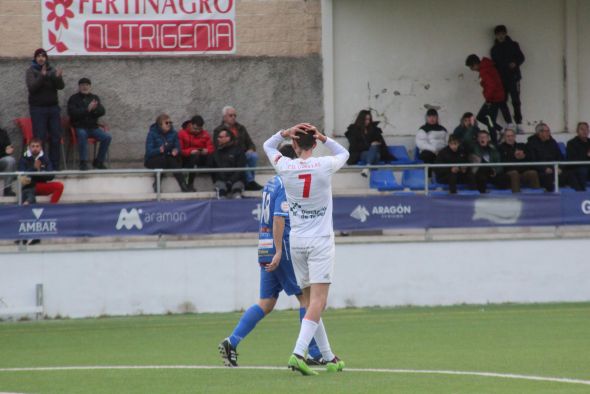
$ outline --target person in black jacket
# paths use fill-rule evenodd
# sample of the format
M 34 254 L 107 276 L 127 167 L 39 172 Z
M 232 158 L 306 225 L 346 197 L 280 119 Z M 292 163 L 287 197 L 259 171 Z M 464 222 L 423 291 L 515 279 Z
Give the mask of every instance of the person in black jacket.
M 449 185 L 449 190 L 450 194 L 457 194 L 457 184 L 467 184 L 470 190 L 475 190 L 476 188 L 475 178 L 472 171 L 471 171 L 466 167 L 449 167 L 445 168 L 436 168 L 434 171 L 437 182 Z M 436 164 L 460 164 L 468 162 L 466 153 L 460 149 L 460 139 L 451 134 L 448 141 L 448 146 L 442 149 L 436 157 Z
M 214 138 L 214 144 L 217 144 L 217 136 L 223 129 L 231 132 L 235 139 L 235 143 L 245 155 L 246 161 L 248 167 L 256 167 L 258 162 L 258 156 L 256 151 L 256 147 L 247 130 L 243 125 L 237 122 L 237 114 L 235 108 L 227 106 L 222 109 L 223 121 L 214 131 L 213 140 Z M 261 190 L 263 187 L 255 181 L 255 174 L 252 170 L 245 173 L 246 181 L 245 190 Z
M 458 126 L 454 129 L 453 134 L 458 140 L 460 143 L 460 148 L 464 153 L 468 154 L 472 152 L 474 147 L 477 143 L 477 136 L 480 129 L 477 124 L 474 114 L 470 112 L 463 113 L 463 115 Z
M 507 28 L 503 25 L 499 25 L 494 28 L 495 38 L 495 43 L 491 50 L 491 56 L 500 74 L 506 94 L 506 98 L 510 96 L 514 110 L 514 120 L 517 124 L 517 131 L 522 133 L 522 118 L 520 94 L 520 81 L 522 78 L 520 67 L 525 61 L 525 57 L 520 48 L 518 42 L 514 41 L 507 34 Z M 505 105 L 502 109 L 503 116 L 506 122 L 510 123 L 512 118 L 509 112 L 505 113 L 509 108 Z
M 556 141 L 552 138 L 550 129 L 548 125 L 544 123 L 539 123 L 535 128 L 535 135 L 528 138 L 527 145 L 527 150 L 531 162 L 551 162 L 562 161 L 563 157 Z M 540 166 L 535 166 L 535 170 L 538 172 L 541 185 L 548 191 L 553 191 L 555 187 L 555 175 L 553 166 L 542 165 Z M 563 183 L 562 170 L 559 169 L 558 177 L 560 186 Z
M 104 164 L 112 136 L 99 127 L 98 119 L 105 115 L 106 111 L 101 102 L 99 97 L 91 93 L 91 81 L 87 78 L 81 78 L 78 83 L 79 87 L 79 92 L 71 96 L 68 101 L 68 113 L 71 124 L 75 129 L 79 146 L 80 170 L 87 170 L 88 166 L 87 162 L 88 158 L 88 138 L 94 138 L 100 145 L 97 156 L 93 162 L 93 167 L 97 169 L 106 169 Z
M 501 157 L 501 161 L 505 163 L 524 163 L 530 161 L 528 159 L 526 145 L 521 143 L 516 143 L 516 135 L 514 130 L 508 127 L 504 132 L 503 138 L 504 142 L 499 145 L 498 149 Z M 510 179 L 511 188 L 513 193 L 517 193 L 521 191 L 521 184 L 525 183 L 528 187 L 538 189 L 540 186 L 539 177 L 537 171 L 528 167 L 511 167 L 505 166 L 505 173 Z
M 25 175 L 20 178 L 22 188 L 23 204 L 32 204 L 36 203 L 36 195 L 50 195 L 50 202 L 55 205 L 60 199 L 64 189 L 63 183 L 59 182 L 49 182 L 54 179 L 54 175 Z M 53 171 L 52 164 L 50 160 L 43 153 L 41 139 L 33 138 L 30 142 L 27 150 L 19 162 L 18 170 L 24 172 L 36 172 L 40 173 Z
M 32 63 L 26 72 L 26 84 L 29 92 L 28 99 L 32 124 L 34 137 L 38 138 L 45 143 L 49 138 L 49 150 L 50 160 L 54 169 L 59 170 L 61 139 L 62 130 L 61 125 L 60 108 L 58 104 L 58 90 L 64 89 L 63 72 L 59 67 L 55 69 L 49 64 L 47 53 L 44 49 L 40 48 L 35 51 Z
M 12 155 L 14 152 L 14 148 L 11 143 L 8 133 L 4 130 L 0 128 L 0 172 L 14 172 L 16 168 L 16 161 Z M 5 177 L 4 182 L 3 195 L 13 197 L 16 195 L 12 189 L 12 182 L 14 181 L 14 177 Z
M 374 165 L 381 161 L 389 162 L 396 159 L 390 154 L 383 136 L 383 132 L 378 126 L 379 122 L 374 122 L 370 110 L 361 110 L 353 124 L 349 125 L 345 135 L 349 143 L 349 151 L 350 155 L 347 164 L 352 165 L 357 164 L 360 160 L 364 161 L 367 165 Z M 368 171 L 362 172 L 363 176 L 368 176 Z
M 237 143 L 235 137 L 231 131 L 223 129 L 217 133 L 216 142 L 217 147 L 214 153 L 210 157 L 209 167 L 214 168 L 242 168 L 246 167 L 246 155 Z M 245 175 L 243 171 L 235 171 L 233 172 L 214 172 L 212 175 L 215 188 L 219 198 L 225 198 L 228 194 L 228 190 L 233 198 L 241 198 L 245 180 Z
M 577 136 L 567 142 L 567 161 L 586 161 L 590 162 L 590 153 L 589 126 L 587 122 L 578 123 L 576 132 Z M 586 184 L 588 180 L 588 176 L 590 171 L 590 164 L 587 166 L 573 166 L 568 168 L 568 178 L 570 186 L 577 191 L 586 191 Z

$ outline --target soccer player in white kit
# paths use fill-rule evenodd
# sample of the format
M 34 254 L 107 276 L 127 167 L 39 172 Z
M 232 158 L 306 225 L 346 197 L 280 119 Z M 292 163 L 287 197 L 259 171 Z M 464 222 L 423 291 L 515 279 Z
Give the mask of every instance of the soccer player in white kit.
M 305 353 L 312 339 L 315 339 L 324 359 L 328 361 L 327 368 L 329 372 L 343 371 L 344 363 L 332 353 L 321 315 L 326 306 L 329 288 L 332 281 L 335 253 L 335 249 L 332 216 L 332 201 L 331 176 L 346 163 L 349 156 L 348 151 L 334 140 L 323 135 L 313 125 L 302 123 L 286 130 L 279 131 L 264 143 L 264 149 L 270 161 L 282 179 L 285 187 L 291 225 L 290 241 L 291 257 L 298 284 L 302 289 L 307 309 L 293 353 L 288 362 L 288 367 L 305 375 L 318 375 L 305 362 Z M 277 148 L 285 138 L 292 138 L 298 158 L 292 159 L 282 156 Z M 331 152 L 333 156 L 311 157 L 318 141 L 324 144 Z

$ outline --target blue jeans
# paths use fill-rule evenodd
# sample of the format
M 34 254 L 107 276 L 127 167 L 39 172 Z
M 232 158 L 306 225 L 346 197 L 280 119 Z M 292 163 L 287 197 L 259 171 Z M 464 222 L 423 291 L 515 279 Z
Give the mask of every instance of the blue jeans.
M 49 140 L 49 157 L 54 170 L 59 169 L 60 157 L 61 141 L 62 127 L 61 129 L 60 107 L 56 105 L 49 107 L 40 107 L 30 106 L 30 112 L 33 129 L 33 133 L 34 137 L 38 138 L 44 143 Z
M 370 150 L 364 151 L 362 152 L 360 157 L 362 161 L 364 161 L 369 165 L 373 165 L 377 164 L 380 160 L 380 149 L 381 149 L 380 145 L 371 145 L 369 149 Z
M 111 135 L 99 128 L 94 129 L 90 129 L 76 128 L 76 132 L 79 146 L 79 151 L 80 161 L 88 161 L 88 138 L 93 138 L 99 142 L 100 144 L 96 159 L 98 162 L 105 163 L 106 155 L 112 139 Z
M 258 158 L 257 152 L 246 152 L 246 155 L 247 167 L 255 167 L 257 166 Z M 254 181 L 255 177 L 255 173 L 252 171 L 247 171 L 246 174 L 246 182 L 249 183 Z

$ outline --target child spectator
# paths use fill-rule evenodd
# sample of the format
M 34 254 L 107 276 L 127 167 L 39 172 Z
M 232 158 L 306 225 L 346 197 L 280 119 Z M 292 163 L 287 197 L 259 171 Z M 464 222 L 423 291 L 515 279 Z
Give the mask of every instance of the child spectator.
M 214 147 L 209 133 L 203 129 L 204 121 L 200 115 L 196 115 L 187 123 L 179 133 L 179 140 L 180 144 L 183 168 L 201 168 L 206 167 L 210 156 L 214 151 Z M 188 180 L 188 187 L 195 192 L 194 185 L 195 173 L 189 173 Z
M 453 135 L 457 138 L 460 143 L 460 149 L 467 154 L 471 153 L 473 149 L 477 142 L 477 135 L 480 130 L 478 126 L 474 115 L 470 112 L 463 113 L 463 115 L 458 126 L 454 129 Z
M 507 189 L 509 182 L 508 177 L 504 174 L 501 166 L 491 167 L 487 166 L 485 167 L 474 168 L 477 188 L 482 194 L 487 192 L 487 184 L 491 183 L 496 187 L 500 189 Z M 490 143 L 490 135 L 485 131 L 481 130 L 478 134 L 478 142 L 470 156 L 470 161 L 473 163 L 501 163 L 500 155 L 496 149 Z
M 475 180 L 472 172 L 469 168 L 463 167 L 448 167 L 446 168 L 437 168 L 434 170 L 437 182 L 449 185 L 449 190 L 450 194 L 457 194 L 457 184 L 467 184 L 470 190 L 475 190 Z M 456 136 L 451 135 L 448 142 L 448 146 L 442 149 L 437 156 L 436 160 L 436 164 L 456 164 L 467 163 L 467 157 L 464 151 L 460 150 L 460 141 Z
M 515 129 L 507 128 L 504 133 L 504 142 L 499 145 L 498 149 L 503 163 L 523 163 L 529 161 L 526 150 L 526 145 L 521 143 L 516 143 L 516 138 Z M 521 184 L 525 183 L 528 187 L 537 189 L 540 188 L 540 183 L 538 173 L 533 169 L 526 167 L 510 167 L 506 166 L 505 169 L 506 174 L 509 178 L 511 187 L 513 193 L 517 193 L 521 191 Z
M 436 109 L 430 108 L 426 114 L 426 122 L 419 130 L 415 139 L 415 143 L 419 150 L 419 158 L 425 163 L 435 163 L 437 153 L 447 146 L 448 134 L 446 128 L 445 128 L 439 124 L 439 117 Z
M 64 186 L 62 182 L 53 181 L 54 175 L 28 175 L 20 177 L 22 188 L 23 204 L 36 204 L 36 195 L 50 195 L 50 203 L 54 204 L 58 203 L 64 190 Z M 18 170 L 24 172 L 33 172 L 40 173 L 53 171 L 52 163 L 43 152 L 41 139 L 33 138 L 30 142 L 27 150 L 21 159 L 18 166 Z

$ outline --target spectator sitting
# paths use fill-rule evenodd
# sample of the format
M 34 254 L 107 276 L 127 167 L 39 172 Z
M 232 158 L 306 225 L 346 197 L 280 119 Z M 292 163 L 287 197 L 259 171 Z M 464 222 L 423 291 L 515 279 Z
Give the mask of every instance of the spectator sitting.
M 144 162 L 145 168 L 156 169 L 176 169 L 181 168 L 180 151 L 180 146 L 177 133 L 173 128 L 173 124 L 168 114 L 161 114 L 156 119 L 155 123 L 150 126 L 146 141 L 146 149 Z M 181 173 L 174 173 L 174 176 L 178 183 L 182 192 L 189 192 L 190 190 Z M 154 192 L 157 192 L 157 176 L 153 186 Z
M 436 160 L 436 156 L 438 152 L 447 146 L 448 133 L 446 129 L 439 124 L 439 119 L 437 110 L 432 108 L 426 112 L 426 122 L 419 130 L 415 139 L 416 145 L 420 152 L 419 157 L 423 162 L 433 164 Z
M 487 192 L 487 184 L 491 183 L 496 187 L 500 189 L 508 189 L 509 180 L 505 173 L 504 175 L 502 166 L 492 167 L 487 166 L 485 167 L 474 168 L 476 182 L 477 188 L 482 194 Z M 470 156 L 470 161 L 473 163 L 501 163 L 500 155 L 493 145 L 490 144 L 490 136 L 486 131 L 480 130 L 478 134 L 478 144 L 474 147 L 474 151 Z
M 548 125 L 544 123 L 539 123 L 535 128 L 535 134 L 527 139 L 527 150 L 531 162 L 554 162 L 563 160 L 563 157 L 556 141 L 552 138 L 550 129 Z M 554 166 L 541 165 L 543 166 L 535 166 L 536 171 L 538 172 L 541 185 L 548 191 L 553 191 L 555 187 Z M 559 184 L 562 185 L 564 180 L 561 175 L 563 170 L 559 169 Z
M 200 115 L 195 115 L 178 134 L 181 149 L 182 163 L 184 168 L 201 168 L 207 166 L 209 157 L 214 151 L 212 140 L 208 132 L 203 129 L 204 121 Z M 195 190 L 193 185 L 196 173 L 189 173 L 188 180 L 188 186 L 193 192 Z
M 589 126 L 587 122 L 580 122 L 577 126 L 576 132 L 577 136 L 567 142 L 567 161 L 590 161 L 590 140 L 588 139 L 589 131 Z M 577 191 L 586 191 L 586 185 L 588 178 L 590 167 L 590 162 L 589 165 L 583 166 L 573 166 L 568 169 L 570 186 Z
M 480 83 L 483 89 L 483 94 L 485 101 L 477 115 L 477 120 L 486 125 L 493 144 L 497 144 L 498 140 L 498 133 L 503 128 L 496 122 L 499 110 L 508 117 L 507 122 L 511 123 L 510 113 L 506 103 L 506 97 L 501 78 L 494 64 L 491 59 L 485 57 L 481 59 L 476 55 L 472 54 L 466 60 L 466 66 L 479 73 Z
M 230 106 L 225 106 L 222 111 L 223 119 L 221 125 L 214 130 L 214 143 L 217 144 L 218 140 L 217 135 L 223 130 L 229 131 L 234 135 L 235 143 L 240 150 L 245 154 L 247 167 L 256 167 L 258 162 L 258 157 L 255 146 L 246 128 L 241 124 L 237 122 L 237 114 L 235 109 Z M 261 190 L 262 186 L 255 182 L 255 174 L 252 170 L 245 173 L 246 179 L 246 190 Z
M 378 126 L 378 122 L 374 122 L 370 110 L 361 110 L 358 115 L 354 124 L 349 125 L 345 135 L 348 140 L 350 156 L 348 162 L 349 165 L 354 165 L 360 160 L 364 161 L 368 165 L 373 165 L 377 164 L 381 161 L 391 161 L 396 159 L 389 152 L 381 130 Z M 364 169 L 361 174 L 366 177 L 368 176 L 368 170 Z
M 14 148 L 11 143 L 8 133 L 4 130 L 0 128 L 0 172 L 15 172 L 16 168 L 16 161 L 12 155 L 14 152 Z M 3 195 L 7 197 L 13 197 L 16 195 L 12 189 L 12 184 L 14 180 L 14 177 L 5 177 L 4 182 Z
M 246 167 L 246 155 L 236 141 L 233 132 L 223 129 L 217 132 L 216 143 L 217 147 L 215 151 L 211 156 L 209 166 L 213 168 L 242 168 Z M 228 195 L 228 191 L 231 192 L 233 198 L 241 198 L 244 187 L 245 175 L 243 171 L 236 171 L 234 172 L 216 172 L 212 174 L 215 188 L 218 194 L 218 198 L 226 198 Z
M 106 169 L 104 164 L 111 141 L 111 135 L 100 128 L 98 121 L 100 117 L 104 116 L 106 112 L 104 107 L 101 103 L 99 97 L 91 93 L 91 81 L 87 78 L 81 78 L 78 83 L 79 88 L 79 92 L 71 96 L 68 101 L 68 113 L 71 125 L 75 128 L 79 147 L 79 154 L 80 160 L 79 169 L 83 171 L 88 170 L 88 138 L 92 138 L 99 142 L 100 145 L 97 156 L 92 163 L 94 168 L 99 169 Z
M 470 112 L 466 112 L 462 117 L 459 125 L 454 129 L 453 135 L 459 140 L 460 144 L 460 149 L 464 151 L 467 154 L 471 153 L 473 149 L 477 142 L 477 135 L 480 130 L 478 126 L 474 115 Z
M 60 108 L 58 104 L 58 90 L 64 89 L 63 72 L 59 67 L 55 69 L 49 65 L 47 52 L 41 48 L 35 51 L 32 64 L 26 72 L 26 82 L 29 94 L 28 99 L 33 130 L 34 137 L 39 138 L 44 144 L 49 138 L 49 153 L 52 166 L 55 171 L 59 170 L 61 139 L 62 130 L 61 125 Z
M 505 163 L 523 163 L 529 161 L 526 152 L 526 145 L 521 143 L 517 143 L 515 129 L 507 128 L 503 134 L 504 141 L 498 148 L 501 157 L 501 161 Z M 513 193 L 517 193 L 521 191 L 521 184 L 525 183 L 528 187 L 537 189 L 540 188 L 540 184 L 538 174 L 535 170 L 527 167 L 505 167 L 505 171 L 510 180 L 511 189 Z
M 491 50 L 491 57 L 496 66 L 501 78 L 506 95 L 510 95 L 511 100 L 514 111 L 514 119 L 517 124 L 516 128 L 516 132 L 520 133 L 524 131 L 522 127 L 522 119 L 520 93 L 520 81 L 522 78 L 520 66 L 524 63 L 525 57 L 520 48 L 518 42 L 514 41 L 507 34 L 507 28 L 503 25 L 499 25 L 494 28 L 495 42 Z M 503 117 L 507 123 L 511 123 L 512 119 L 509 112 L 503 113 Z M 507 105 L 503 110 L 508 110 Z
M 28 175 L 20 177 L 20 181 L 23 186 L 22 188 L 23 204 L 32 204 L 36 203 L 36 195 L 50 195 L 50 203 L 55 204 L 59 202 L 64 189 L 63 183 L 55 181 L 51 182 L 55 177 L 52 175 L 35 175 L 31 176 Z M 42 144 L 41 140 L 37 138 L 33 138 L 30 142 L 27 150 L 19 161 L 18 170 L 24 172 L 49 172 L 53 171 L 52 163 L 45 155 L 42 149 Z
M 467 184 L 470 190 L 475 190 L 475 179 L 472 171 L 466 167 L 449 167 L 445 168 L 437 168 L 434 170 L 437 182 L 449 185 L 449 190 L 450 194 L 457 194 L 457 184 Z M 451 135 L 448 142 L 448 146 L 442 149 L 436 157 L 436 164 L 456 164 L 467 163 L 467 158 L 465 153 L 459 148 L 460 144 L 459 140 L 456 136 Z

